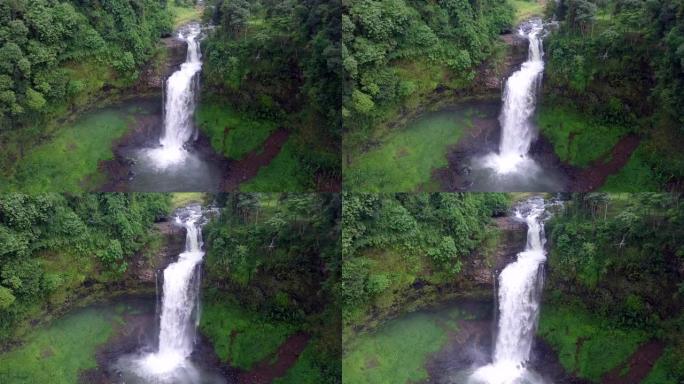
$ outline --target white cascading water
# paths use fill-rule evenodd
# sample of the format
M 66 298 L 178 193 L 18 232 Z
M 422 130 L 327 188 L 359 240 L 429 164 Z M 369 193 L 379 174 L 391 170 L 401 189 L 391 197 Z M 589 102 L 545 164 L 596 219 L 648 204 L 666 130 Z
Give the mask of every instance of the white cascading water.
M 184 226 L 186 230 L 186 240 L 185 251 L 179 255 L 178 261 L 169 265 L 164 271 L 163 292 L 158 351 L 142 357 L 139 361 L 139 365 L 142 376 L 162 376 L 179 368 L 189 369 L 186 359 L 192 354 L 198 317 L 199 275 L 199 267 L 204 255 L 202 248 L 201 231 L 198 222 L 202 216 L 200 207 L 195 209 L 190 209 L 188 216 L 183 218 L 177 217 L 176 221 Z
M 162 168 L 181 161 L 186 157 L 186 151 L 183 145 L 197 134 L 191 120 L 195 109 L 198 84 L 198 74 L 202 67 L 199 38 L 201 30 L 199 25 L 192 24 L 180 32 L 178 37 L 186 42 L 188 46 L 186 60 L 178 71 L 174 72 L 168 79 L 166 83 L 166 92 L 164 116 L 164 129 L 160 141 L 161 147 L 152 151 L 151 155 L 157 165 Z
M 525 163 L 531 160 L 526 157 L 535 134 L 534 129 L 530 121 L 536 106 L 536 94 L 541 80 L 544 67 L 541 34 L 543 30 L 542 20 L 536 19 L 531 21 L 519 30 L 519 34 L 529 39 L 528 57 L 527 61 L 523 63 L 521 69 L 512 74 L 507 80 L 503 96 L 503 106 L 499 118 L 501 129 L 501 138 L 499 148 L 499 153 L 493 153 L 485 157 L 485 164 L 500 174 L 505 174 L 518 171 L 522 168 L 526 168 Z
M 470 377 L 469 383 L 505 384 L 522 383 L 539 383 L 543 380 L 535 373 L 525 368 L 529 359 L 540 308 L 540 296 L 543 283 L 542 266 L 546 259 L 544 248 L 545 243 L 543 222 L 541 217 L 545 210 L 544 199 L 536 198 L 527 202 L 524 212 L 516 211 L 516 217 L 525 221 L 528 228 L 526 245 L 523 252 L 518 253 L 516 261 L 506 266 L 499 276 L 498 302 L 499 306 L 498 330 L 492 363 L 476 370 Z

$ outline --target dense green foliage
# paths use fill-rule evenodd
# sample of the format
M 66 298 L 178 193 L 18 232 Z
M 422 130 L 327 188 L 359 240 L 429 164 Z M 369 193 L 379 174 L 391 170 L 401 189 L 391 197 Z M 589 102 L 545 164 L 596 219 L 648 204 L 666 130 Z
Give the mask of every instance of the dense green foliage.
M 101 2 L 62 0 L 13 0 L 0 3 L 0 96 L 0 129 L 17 128 L 42 122 L 44 118 L 62 114 L 84 94 L 98 93 L 105 87 L 129 82 L 137 77 L 138 66 L 150 58 L 159 36 L 170 31 L 171 23 L 170 16 L 164 9 L 163 0 L 116 0 Z M 106 74 L 106 79 L 83 76 L 82 65 L 95 65 L 101 74 Z
M 624 332 L 624 342 L 632 341 L 624 347 L 624 355 L 635 348 L 639 341 L 654 338 L 666 343 L 670 352 L 663 357 L 671 360 L 660 366 L 670 383 L 684 380 L 683 362 L 684 342 L 682 338 L 684 287 L 681 271 L 684 264 L 684 247 L 680 240 L 684 234 L 684 207 L 678 194 L 639 193 L 635 194 L 615 194 L 591 193 L 572 195 L 572 199 L 555 216 L 548 225 L 551 249 L 548 261 L 548 274 L 546 294 L 548 314 L 542 313 L 541 330 L 548 330 L 546 336 L 561 352 L 561 360 L 567 368 L 577 367 L 584 376 L 594 380 L 621 361 L 616 357 L 599 367 L 598 350 L 604 347 L 606 339 L 621 339 L 613 333 Z M 575 356 L 575 345 L 582 336 L 592 340 Z
M 474 68 L 493 53 L 497 36 L 513 22 L 513 8 L 505 0 L 442 0 L 429 2 L 410 0 L 356 0 L 345 3 L 342 18 L 342 57 L 345 74 L 345 92 L 342 111 L 346 130 L 344 148 L 347 156 L 358 153 L 372 137 L 380 124 L 395 117 L 404 106 L 416 108 L 422 98 L 440 87 L 463 88 L 475 78 Z
M 148 194 L 115 194 L 111 193 L 68 196 L 55 194 L 30 195 L 18 194 L 0 194 L 0 273 L 0 341 L 12 337 L 19 322 L 45 309 L 62 304 L 68 299 L 68 294 L 85 283 L 105 282 L 120 279 L 134 253 L 140 250 L 149 239 L 149 226 L 168 211 L 168 195 Z
M 250 2 L 243 0 L 212 0 L 206 10 L 205 19 L 216 26 L 203 43 L 205 62 L 203 74 L 204 99 L 220 100 L 222 104 L 230 105 L 238 113 L 245 114 L 244 120 L 268 120 L 293 132 L 290 138 L 296 150 L 299 172 L 307 176 L 306 181 L 296 190 L 311 190 L 316 188 L 316 178 L 337 180 L 340 176 L 339 144 L 341 127 L 340 110 L 341 79 L 340 52 L 339 1 L 307 0 L 268 1 Z M 212 130 L 222 137 L 225 125 Z
M 343 212 L 342 252 L 344 260 L 342 271 L 342 296 L 345 321 L 352 322 L 365 314 L 372 306 L 387 307 L 417 280 L 438 284 L 454 280 L 461 270 L 464 260 L 491 235 L 490 220 L 492 216 L 502 214 L 507 208 L 508 201 L 504 194 L 455 194 L 445 193 L 425 194 L 354 194 L 348 193 L 344 195 Z
M 339 256 L 340 198 L 338 194 L 267 194 L 245 193 L 219 195 L 216 202 L 222 207 L 220 216 L 210 222 L 204 231 L 207 253 L 205 260 L 205 295 L 211 300 L 220 297 L 221 304 L 214 305 L 215 315 L 203 322 L 203 330 L 210 336 L 219 355 L 237 361 L 243 368 L 248 367 L 281 343 L 284 336 L 296 330 L 312 335 L 308 346 L 316 351 L 306 364 L 319 372 L 323 382 L 337 383 L 340 375 L 339 358 L 340 308 L 338 299 L 340 260 Z M 224 318 L 236 318 L 230 326 L 242 334 L 233 343 L 227 338 Z M 233 296 L 242 309 L 236 312 L 226 300 Z M 258 342 L 252 341 L 254 332 L 262 332 Z
M 678 1 L 666 0 L 640 1 L 614 0 L 600 1 L 578 0 L 565 0 L 558 2 L 549 2 L 549 12 L 554 12 L 560 21 L 560 30 L 552 34 L 546 45 L 545 93 L 544 104 L 576 110 L 573 114 L 588 115 L 593 127 L 574 130 L 575 140 L 586 142 L 604 142 L 606 137 L 615 137 L 631 131 L 643 138 L 639 169 L 646 167 L 650 170 L 650 178 L 656 180 L 661 188 L 678 184 L 684 177 L 684 157 L 680 151 L 684 138 L 684 74 L 684 4 Z M 592 156 L 595 147 L 577 148 L 588 153 L 580 156 Z

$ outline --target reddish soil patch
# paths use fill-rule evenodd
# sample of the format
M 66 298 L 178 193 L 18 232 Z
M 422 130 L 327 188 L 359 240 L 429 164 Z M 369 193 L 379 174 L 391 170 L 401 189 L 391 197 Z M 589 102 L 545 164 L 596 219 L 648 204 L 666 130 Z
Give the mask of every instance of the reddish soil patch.
M 278 129 L 269 136 L 261 149 L 249 153 L 242 159 L 232 163 L 229 167 L 228 175 L 223 184 L 223 190 L 228 191 L 232 191 L 237 190 L 240 183 L 248 180 L 256 176 L 260 168 L 270 163 L 278 154 L 289 137 L 289 132 L 283 129 Z
M 606 374 L 602 380 L 602 384 L 637 384 L 647 377 L 655 363 L 662 354 L 664 349 L 664 344 L 658 341 L 649 341 L 638 348 L 627 361 L 622 363 Z M 625 375 L 620 374 L 626 369 L 629 369 Z
M 635 135 L 627 135 L 621 139 L 613 148 L 610 155 L 597 160 L 590 166 L 574 175 L 574 186 L 570 189 L 573 191 L 582 192 L 594 190 L 598 188 L 604 184 L 608 176 L 617 172 L 625 166 L 634 150 L 637 148 L 640 142 L 640 138 Z M 605 161 L 607 158 L 611 160 Z
M 238 375 L 238 384 L 266 384 L 271 383 L 274 379 L 284 376 L 287 371 L 293 366 L 307 345 L 310 337 L 308 335 L 300 333 L 289 337 L 278 349 L 275 356 L 275 363 L 271 363 L 273 359 L 268 357 L 258 363 L 256 367 L 250 371 Z

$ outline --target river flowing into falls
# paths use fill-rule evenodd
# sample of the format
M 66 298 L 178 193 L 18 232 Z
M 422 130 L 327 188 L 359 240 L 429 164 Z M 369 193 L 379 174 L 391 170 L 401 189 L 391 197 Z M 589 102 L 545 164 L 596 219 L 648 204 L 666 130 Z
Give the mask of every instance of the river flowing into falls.
M 545 242 L 543 220 L 545 205 L 543 198 L 534 198 L 521 205 L 516 212 L 516 217 L 526 222 L 528 229 L 525 250 L 517 254 L 517 260 L 506 266 L 499 276 L 498 300 L 499 308 L 498 326 L 492 363 L 476 370 L 469 379 L 469 383 L 505 384 L 540 383 L 546 382 L 537 373 L 527 368 L 540 310 L 540 298 L 543 285 L 543 265 L 546 259 L 544 247 Z
M 178 256 L 178 260 L 167 267 L 163 272 L 162 298 L 157 350 L 149 351 L 144 350 L 137 354 L 125 356 L 118 361 L 118 372 L 124 377 L 125 383 L 152 383 L 167 384 L 186 383 L 190 384 L 213 383 L 223 383 L 222 378 L 204 371 L 190 360 L 197 337 L 196 332 L 200 314 L 199 295 L 200 266 L 204 255 L 202 248 L 201 226 L 204 220 L 203 211 L 199 205 L 194 205 L 179 211 L 175 222 L 186 230 L 185 250 Z

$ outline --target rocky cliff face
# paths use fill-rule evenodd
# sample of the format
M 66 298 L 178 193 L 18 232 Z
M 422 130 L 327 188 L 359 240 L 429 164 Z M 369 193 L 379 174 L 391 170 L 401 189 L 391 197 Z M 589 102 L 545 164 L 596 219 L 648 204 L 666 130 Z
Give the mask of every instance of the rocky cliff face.
M 133 283 L 154 285 L 156 281 L 156 272 L 165 269 L 171 262 L 175 261 L 177 257 L 185 248 L 185 230 L 170 220 L 161 222 L 156 223 L 153 230 L 159 234 L 161 242 L 160 246 L 149 249 L 136 256 L 135 260 L 130 267 L 130 273 L 129 278 L 133 280 Z
M 186 60 L 187 50 L 187 44 L 182 40 L 175 37 L 162 38 L 162 49 L 147 65 L 141 73 L 139 82 L 136 87 L 137 91 L 142 93 L 149 92 L 162 91 L 166 79 Z
M 506 48 L 506 52 L 502 60 L 490 60 L 482 64 L 479 68 L 473 85 L 469 92 L 476 94 L 486 95 L 490 94 L 495 95 L 501 95 L 507 78 L 514 72 L 518 70 L 523 62 L 527 59 L 529 42 L 525 38 L 520 36 L 516 33 L 509 33 L 499 37 L 505 44 Z
M 493 289 L 496 278 L 504 267 L 516 258 L 518 252 L 524 249 L 526 242 L 526 233 L 527 229 L 525 223 L 510 217 L 502 217 L 494 219 L 496 226 L 500 232 L 500 237 L 495 248 L 491 251 L 487 252 L 479 252 L 467 261 L 464 267 L 464 280 L 476 287 L 483 289 Z

